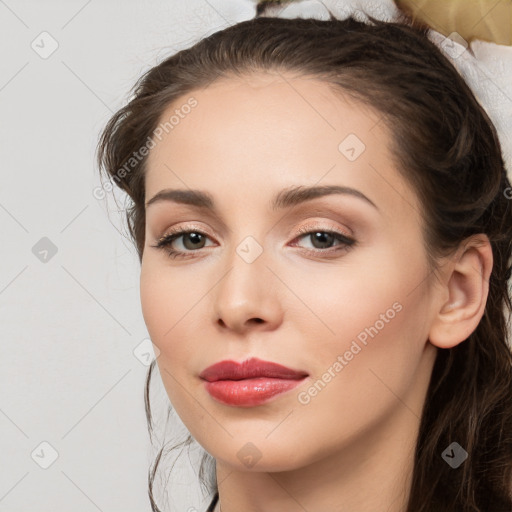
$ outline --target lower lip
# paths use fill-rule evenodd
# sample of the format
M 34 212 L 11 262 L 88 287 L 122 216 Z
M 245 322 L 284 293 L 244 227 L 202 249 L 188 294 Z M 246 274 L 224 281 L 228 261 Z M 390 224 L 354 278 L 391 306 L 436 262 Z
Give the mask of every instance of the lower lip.
M 249 407 L 259 405 L 269 400 L 275 396 L 290 390 L 296 387 L 304 381 L 305 377 L 301 379 L 288 379 L 261 377 L 234 381 L 236 380 L 222 380 L 211 382 L 205 381 L 206 389 L 213 398 L 225 404 L 244 407 Z

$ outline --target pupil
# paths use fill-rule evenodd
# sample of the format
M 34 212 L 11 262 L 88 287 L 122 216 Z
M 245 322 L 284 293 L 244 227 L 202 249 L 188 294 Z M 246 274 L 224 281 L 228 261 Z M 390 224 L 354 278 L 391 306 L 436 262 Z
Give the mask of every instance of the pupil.
M 196 244 L 201 243 L 201 237 L 203 236 L 197 233 L 189 233 L 188 237 L 192 240 L 192 244 Z
M 322 245 L 328 245 L 332 242 L 333 236 L 332 234 L 321 232 L 317 232 L 313 234 L 315 242 L 317 240 L 318 240 L 322 246 L 322 247 L 319 248 L 326 248 Z

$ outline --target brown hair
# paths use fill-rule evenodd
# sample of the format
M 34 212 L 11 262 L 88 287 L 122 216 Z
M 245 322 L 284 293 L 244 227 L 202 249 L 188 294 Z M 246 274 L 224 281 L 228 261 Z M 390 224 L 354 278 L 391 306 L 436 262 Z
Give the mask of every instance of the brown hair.
M 475 331 L 464 342 L 450 349 L 439 349 L 421 419 L 408 512 L 510 512 L 512 508 L 512 355 L 507 339 L 507 318 L 512 308 L 508 280 L 511 274 L 512 214 L 510 188 L 495 127 L 459 73 L 428 36 L 428 29 L 405 16 L 395 22 L 383 22 L 370 17 L 366 24 L 351 17 L 340 21 L 332 17 L 328 20 L 258 17 L 218 31 L 148 70 L 135 84 L 131 101 L 113 115 L 103 131 L 98 147 L 98 165 L 129 195 L 130 205 L 125 216 L 141 262 L 145 235 L 145 158 L 140 159 L 121 177 L 119 171 L 155 130 L 165 109 L 177 98 L 202 88 L 222 77 L 234 77 L 253 72 L 286 71 L 319 78 L 337 90 L 375 109 L 392 134 L 392 150 L 399 172 L 412 184 L 421 201 L 425 227 L 425 245 L 435 271 L 436 257 L 455 249 L 471 234 L 486 233 L 491 243 L 494 261 L 484 315 Z M 440 455 L 454 441 L 468 452 L 469 458 L 457 469 L 452 469 Z M 153 511 L 159 511 L 153 496 L 153 480 L 163 452 L 163 446 L 149 475 L 149 493 Z M 154 361 L 148 372 L 145 395 L 149 432 L 153 428 L 148 392 Z M 205 453 L 203 463 L 211 462 L 212 457 Z M 201 463 L 200 479 L 205 470 Z

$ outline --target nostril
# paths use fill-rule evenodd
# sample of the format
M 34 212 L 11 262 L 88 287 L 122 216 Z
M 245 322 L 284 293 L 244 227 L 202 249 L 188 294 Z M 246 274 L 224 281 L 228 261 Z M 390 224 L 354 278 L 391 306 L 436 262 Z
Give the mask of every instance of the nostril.
M 257 323 L 259 324 L 264 323 L 264 320 L 260 318 L 253 318 L 248 321 L 251 322 Z M 222 327 L 227 327 L 227 325 L 220 317 L 218 320 L 218 324 Z

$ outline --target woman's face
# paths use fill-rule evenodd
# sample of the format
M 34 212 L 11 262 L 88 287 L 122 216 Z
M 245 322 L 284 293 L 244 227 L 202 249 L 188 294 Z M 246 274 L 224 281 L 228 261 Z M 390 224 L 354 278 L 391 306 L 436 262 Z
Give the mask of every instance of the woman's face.
M 269 470 L 283 471 L 301 467 L 327 456 L 358 447 L 370 451 L 378 439 L 407 439 L 402 431 L 416 432 L 436 350 L 427 340 L 433 312 L 426 255 L 423 245 L 419 200 L 397 172 L 388 149 L 389 135 L 376 112 L 334 94 L 329 86 L 317 80 L 260 74 L 240 79 L 224 79 L 175 102 L 162 116 L 162 123 L 175 116 L 150 153 L 147 164 L 146 203 L 163 190 L 199 191 L 211 198 L 212 206 L 188 204 L 177 199 L 154 200 L 146 209 L 146 236 L 140 280 L 142 310 L 149 334 L 160 353 L 157 362 L 169 398 L 190 433 L 217 460 L 240 469 Z M 261 403 L 226 403 L 209 393 L 200 373 L 207 367 L 222 360 L 241 362 L 253 357 L 272 362 L 309 374 L 292 388 Z M 303 196 L 290 192 L 300 187 L 340 187 L 337 193 Z M 167 247 L 154 248 L 159 239 L 177 227 L 194 233 L 179 236 Z M 179 256 L 169 257 L 170 248 Z

